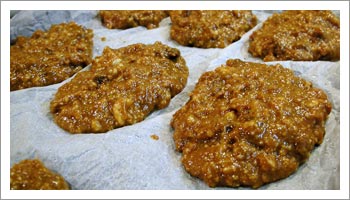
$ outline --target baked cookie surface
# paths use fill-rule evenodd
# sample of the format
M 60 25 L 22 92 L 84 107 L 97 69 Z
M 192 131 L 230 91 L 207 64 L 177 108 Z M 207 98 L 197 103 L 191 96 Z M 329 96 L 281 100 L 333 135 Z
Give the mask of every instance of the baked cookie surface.
M 257 18 L 253 15 L 251 11 L 242 11 L 207 10 L 202 11 L 198 10 L 188 11 L 170 11 L 170 15 L 172 23 L 170 34 L 171 38 L 180 44 L 186 46 L 191 46 L 203 48 L 223 48 L 240 39 L 242 35 L 255 26 L 257 22 Z
M 264 22 L 262 28 L 254 32 L 250 37 L 249 48 L 248 50 L 253 56 L 262 58 L 265 61 L 289 60 L 302 61 L 309 61 L 324 60 L 335 61 L 340 59 L 340 20 L 330 11 L 292 11 L 285 11 L 278 14 L 274 14 Z
M 236 187 L 241 186 L 259 187 L 264 184 L 285 178 L 297 170 L 298 166 L 307 160 L 314 147 L 322 143 L 325 132 L 325 121 L 332 108 L 331 104 L 322 90 L 313 87 L 311 83 L 294 75 L 293 71 L 279 65 L 269 66 L 262 64 L 245 62 L 238 60 L 228 60 L 226 65 L 220 66 L 214 71 L 203 73 L 190 96 L 190 100 L 179 110 L 174 115 L 170 125 L 174 128 L 174 138 L 176 150 L 182 153 L 182 162 L 186 171 L 192 175 L 203 180 L 211 187 L 222 186 Z
M 110 29 L 125 29 L 139 26 L 143 26 L 149 29 L 158 28 L 159 24 L 164 18 L 168 17 L 168 15 L 166 11 L 156 10 L 103 10 L 99 12 L 100 14 L 103 25 Z
M 42 162 L 36 159 L 34 160 L 24 160 L 19 163 L 15 164 L 11 169 L 10 176 L 10 189 L 13 190 L 68 190 L 69 186 L 62 176 L 53 172 L 44 166 Z
M 186 84 L 188 75 L 188 69 L 184 60 L 181 56 L 179 50 L 157 42 L 151 45 L 136 44 L 118 49 L 105 48 L 102 55 L 93 59 L 91 70 L 78 73 L 71 81 L 60 87 L 51 103 L 51 112 L 54 116 L 54 121 L 62 128 L 72 133 L 96 133 L 105 132 L 112 129 L 142 121 L 149 113 L 156 109 L 162 109 L 168 105 L 172 97 L 182 91 Z
M 11 91 L 32 87 L 52 85 L 63 81 L 70 77 L 91 63 L 92 58 L 93 34 L 92 30 L 83 28 L 83 27 L 72 22 L 50 26 L 52 27 L 46 32 L 39 30 L 34 32 L 31 37 L 18 37 L 15 44 L 10 47 L 10 87 Z

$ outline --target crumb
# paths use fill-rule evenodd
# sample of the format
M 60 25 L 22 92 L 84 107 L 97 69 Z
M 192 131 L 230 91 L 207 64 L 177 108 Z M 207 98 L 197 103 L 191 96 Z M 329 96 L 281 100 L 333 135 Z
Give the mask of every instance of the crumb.
M 155 134 L 152 134 L 150 137 L 154 140 L 159 140 L 159 136 Z
M 101 37 L 101 41 L 104 41 L 102 42 L 106 41 L 106 37 Z

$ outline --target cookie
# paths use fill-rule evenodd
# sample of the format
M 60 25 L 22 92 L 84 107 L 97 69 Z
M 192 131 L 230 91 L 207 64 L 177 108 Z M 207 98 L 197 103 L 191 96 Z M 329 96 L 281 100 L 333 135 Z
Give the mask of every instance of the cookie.
M 100 14 L 101 19 L 104 26 L 110 29 L 126 29 L 139 26 L 143 26 L 149 29 L 158 28 L 159 24 L 164 18 L 168 17 L 168 15 L 166 11 L 156 10 L 103 10 L 99 12 Z
M 205 48 L 223 48 L 240 39 L 242 35 L 248 31 L 256 25 L 257 21 L 256 17 L 252 13 L 251 11 L 242 11 L 237 10 L 233 11 L 215 10 L 206 10 L 202 11 L 198 10 L 191 11 L 170 11 L 170 16 L 172 24 L 170 34 L 171 38 L 183 46 L 187 46 Z
M 249 47 L 248 51 L 254 56 L 261 58 L 265 61 L 279 61 L 283 60 L 306 61 L 326 60 L 331 61 L 337 61 L 340 57 L 340 25 L 339 18 L 334 15 L 331 11 L 322 11 L 292 10 L 279 13 L 275 13 L 264 22 L 261 28 L 256 31 L 250 36 Z
M 10 174 L 10 189 L 13 190 L 68 190 L 69 186 L 62 176 L 58 174 L 53 172 L 49 169 L 45 167 L 43 163 L 39 160 L 35 159 L 33 160 L 24 160 L 19 163 L 15 164 L 11 169 Z
M 257 188 L 265 184 L 287 177 L 298 169 L 299 165 L 307 160 L 314 147 L 322 143 L 325 132 L 325 121 L 332 108 L 331 104 L 322 90 L 313 87 L 312 83 L 295 76 L 292 70 L 284 68 L 280 65 L 270 66 L 263 64 L 245 62 L 238 60 L 228 60 L 225 64 L 212 71 L 204 73 L 200 78 L 190 96 L 190 100 L 179 110 L 174 115 L 170 125 L 174 128 L 174 140 L 177 151 L 182 152 L 182 162 L 186 171 L 192 175 L 205 181 L 210 187 L 223 186 L 235 187 L 246 186 Z
M 18 37 L 15 44 L 10 47 L 10 90 L 12 91 L 26 88 L 51 85 L 62 82 L 91 63 L 92 58 L 93 34 L 92 30 L 83 28 L 83 27 L 72 22 L 54 25 L 46 32 L 39 30 L 35 31 L 31 37 Z
M 59 88 L 54 98 L 51 103 L 50 109 L 56 123 L 65 130 L 72 133 L 97 133 L 106 132 L 115 128 L 136 123 L 141 121 L 154 110 L 165 108 L 169 103 L 172 97 L 182 91 L 186 84 L 188 75 L 188 69 L 184 60 L 177 49 L 164 45 L 160 41 L 150 45 L 136 44 L 118 49 L 105 48 L 102 55 L 94 59 L 90 71 L 80 72 L 69 82 Z

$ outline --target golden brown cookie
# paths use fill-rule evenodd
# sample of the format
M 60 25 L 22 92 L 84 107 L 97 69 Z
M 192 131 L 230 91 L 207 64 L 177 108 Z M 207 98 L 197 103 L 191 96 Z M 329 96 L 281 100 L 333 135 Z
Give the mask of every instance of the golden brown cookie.
M 248 31 L 256 25 L 257 21 L 256 17 L 249 11 L 208 10 L 195 10 L 191 11 L 171 11 L 170 15 L 172 23 L 170 34 L 171 38 L 180 44 L 186 46 L 191 46 L 203 48 L 223 48 L 240 39 L 242 35 Z
M 54 116 L 54 121 L 62 128 L 72 133 L 97 133 L 109 131 L 115 128 L 136 123 L 142 121 L 152 110 L 165 108 L 169 103 L 172 97 L 182 91 L 186 84 L 188 75 L 188 69 L 184 60 L 177 49 L 164 45 L 160 41 L 150 45 L 136 44 L 118 49 L 105 48 L 102 55 L 93 59 L 91 70 L 78 73 L 71 81 L 60 87 L 51 103 L 51 112 Z
M 297 170 L 298 166 L 307 160 L 315 145 L 321 144 L 325 133 L 325 122 L 331 110 L 331 104 L 322 90 L 313 87 L 311 83 L 294 75 L 292 70 L 284 68 L 280 65 L 270 66 L 263 64 L 245 62 L 238 60 L 228 60 L 226 65 L 220 66 L 214 71 L 207 72 L 202 75 L 190 96 L 190 100 L 179 110 L 174 114 L 171 125 L 174 129 L 174 139 L 177 151 L 182 152 L 182 162 L 187 172 L 203 180 L 211 187 L 220 186 L 236 187 L 241 186 L 259 187 L 264 184 L 285 178 Z
M 100 14 L 103 25 L 110 29 L 125 29 L 139 26 L 143 26 L 149 29 L 158 28 L 159 24 L 164 18 L 168 17 L 168 15 L 166 11 L 156 10 L 103 10 L 99 12 L 101 13 Z
M 14 165 L 11 169 L 10 176 L 10 189 L 13 190 L 68 190 L 69 186 L 62 176 L 59 175 L 46 168 L 42 162 L 36 159 L 34 160 L 24 160 L 19 163 Z
M 338 18 L 330 11 L 300 11 L 292 10 L 279 13 L 275 13 L 264 22 L 262 28 L 256 31 L 250 36 L 249 51 L 253 56 L 262 58 L 265 61 L 289 60 L 302 61 L 309 61 L 324 60 L 335 61 L 340 59 L 340 23 Z
M 45 86 L 61 82 L 70 77 L 91 63 L 93 40 L 92 42 L 93 31 L 85 28 L 72 22 L 66 24 L 52 25 L 52 27 L 46 32 L 39 30 L 33 33 L 32 37 L 18 37 L 15 44 L 11 46 L 10 53 L 10 84 L 11 91 L 27 88 L 41 86 Z

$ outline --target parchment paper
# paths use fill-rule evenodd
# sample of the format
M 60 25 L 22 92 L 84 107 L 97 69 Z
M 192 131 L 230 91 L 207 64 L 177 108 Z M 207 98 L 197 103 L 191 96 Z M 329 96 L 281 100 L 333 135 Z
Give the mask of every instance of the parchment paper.
M 143 121 L 136 124 L 116 129 L 104 134 L 69 134 L 55 124 L 49 111 L 49 105 L 58 88 L 70 79 L 56 85 L 32 88 L 11 92 L 10 124 L 11 138 L 11 166 L 24 159 L 39 158 L 50 169 L 61 174 L 70 184 L 73 189 L 211 189 L 202 181 L 189 175 L 182 166 L 180 153 L 176 152 L 172 137 L 173 131 L 169 124 L 173 114 L 188 101 L 188 96 L 202 73 L 216 68 L 230 58 L 239 58 L 247 61 L 262 62 L 261 59 L 252 58 L 247 51 L 249 34 L 261 26 L 261 22 L 271 15 L 272 11 L 253 11 L 259 17 L 259 23 L 255 28 L 244 35 L 240 40 L 223 49 L 201 49 L 180 46 L 169 38 L 170 22 L 169 18 L 164 19 L 158 28 L 150 30 L 140 27 L 123 30 L 110 30 L 103 27 L 96 11 L 20 11 L 11 20 L 11 38 L 12 42 L 19 34 L 29 36 L 37 29 L 48 29 L 52 24 L 65 22 L 73 20 L 86 27 L 94 29 L 94 56 L 100 55 L 105 46 L 116 48 L 139 42 L 149 44 L 159 41 L 172 47 L 178 48 L 185 59 L 189 68 L 190 73 L 187 85 L 183 91 L 172 99 L 170 104 L 167 108 L 153 112 Z M 315 86 L 324 89 L 332 103 L 333 108 L 326 125 L 326 133 L 323 143 L 313 151 L 308 161 L 299 168 L 297 172 L 285 179 L 265 185 L 259 189 L 339 189 L 339 170 L 340 166 L 339 149 L 340 128 L 339 115 L 340 110 L 339 97 L 340 87 L 339 62 L 294 62 L 287 61 L 278 63 L 294 70 L 296 74 L 312 82 Z M 159 140 L 155 140 L 149 137 L 153 134 L 159 135 Z M 248 188 L 219 188 L 214 189 L 250 189 Z M 101 41 L 101 37 L 106 37 L 106 42 Z M 271 62 L 267 64 L 273 64 L 278 62 Z

